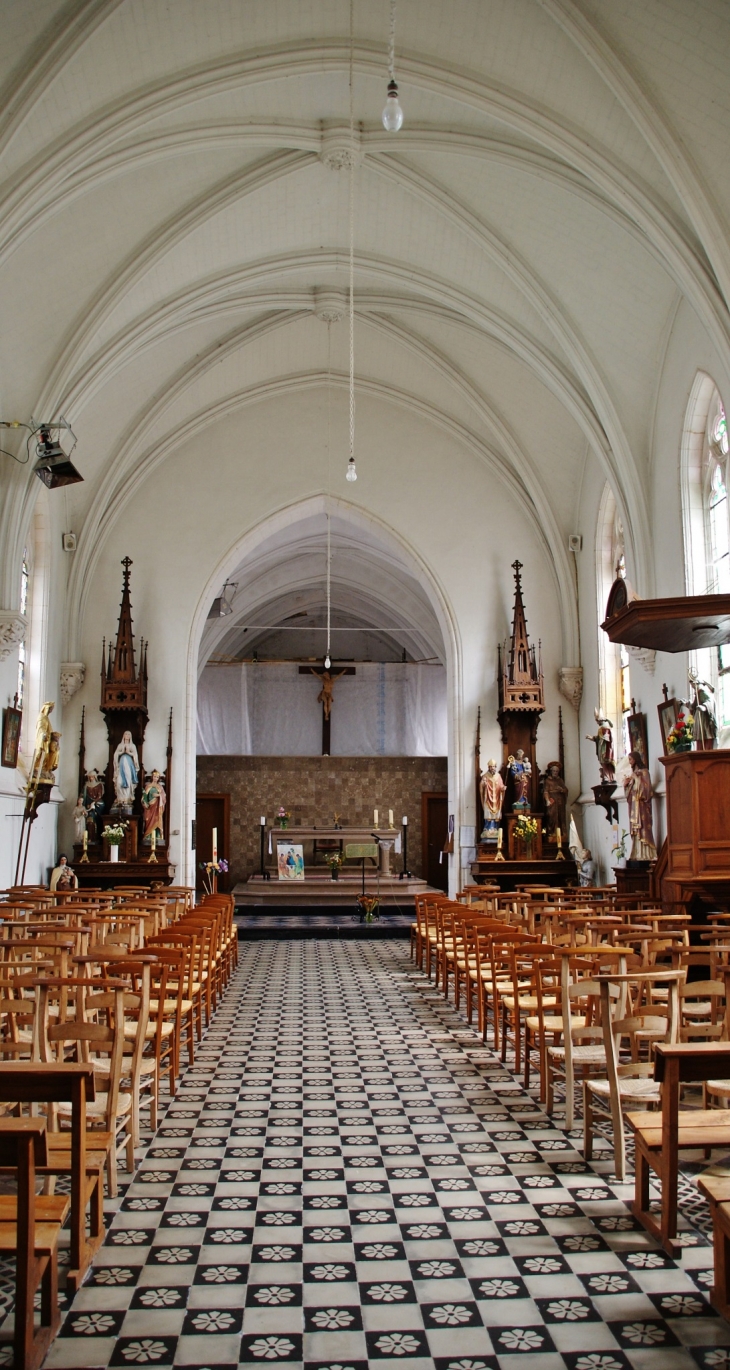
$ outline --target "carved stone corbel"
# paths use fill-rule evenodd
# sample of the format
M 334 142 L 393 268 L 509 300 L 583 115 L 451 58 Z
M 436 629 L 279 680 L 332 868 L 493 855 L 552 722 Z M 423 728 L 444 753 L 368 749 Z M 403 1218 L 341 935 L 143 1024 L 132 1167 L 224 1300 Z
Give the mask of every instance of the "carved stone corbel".
M 5 610 L 0 610 L 0 660 L 5 660 L 18 645 L 24 641 L 27 628 L 27 617 L 15 611 Z
M 559 669 L 559 690 L 576 711 L 579 709 L 582 697 L 583 687 L 583 668 L 564 666 Z
M 649 675 L 654 675 L 656 663 L 656 650 L 633 646 L 628 646 L 627 649 L 630 660 L 636 661 Z
M 84 683 L 86 668 L 85 663 L 79 662 L 62 662 L 60 666 L 60 688 L 61 698 L 64 705 L 68 704 Z

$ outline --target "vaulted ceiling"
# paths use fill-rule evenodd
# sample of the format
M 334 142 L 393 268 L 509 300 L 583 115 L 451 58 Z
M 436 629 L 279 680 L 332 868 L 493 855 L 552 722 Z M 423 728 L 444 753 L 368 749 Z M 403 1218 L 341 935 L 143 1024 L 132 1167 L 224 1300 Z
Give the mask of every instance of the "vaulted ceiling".
M 406 124 L 396 136 L 382 129 L 389 10 L 388 0 L 354 0 L 356 378 L 359 409 L 425 416 L 436 432 L 458 438 L 514 492 L 562 568 L 587 459 L 599 461 L 624 513 L 638 581 L 645 584 L 652 417 L 661 360 L 675 313 L 684 299 L 718 349 L 728 352 L 730 280 L 729 86 L 730 7 L 721 0 L 398 0 L 397 69 Z M 348 285 L 348 0 L 18 0 L 3 0 L 0 57 L 0 418 L 67 416 L 79 438 L 75 459 L 86 480 L 65 495 L 80 542 L 70 589 L 81 597 L 110 527 L 133 490 L 192 436 L 205 433 L 213 461 L 221 420 L 260 404 L 307 391 L 317 393 L 323 457 L 341 477 L 347 450 Z M 2 457 L 4 571 L 9 572 L 36 494 L 29 470 Z M 436 485 L 450 474 L 424 453 L 424 475 Z M 289 461 L 272 426 L 272 461 Z M 307 610 L 321 610 L 321 592 L 307 592 Z M 271 594 L 257 608 L 285 615 Z M 424 628 L 418 654 L 435 645 Z

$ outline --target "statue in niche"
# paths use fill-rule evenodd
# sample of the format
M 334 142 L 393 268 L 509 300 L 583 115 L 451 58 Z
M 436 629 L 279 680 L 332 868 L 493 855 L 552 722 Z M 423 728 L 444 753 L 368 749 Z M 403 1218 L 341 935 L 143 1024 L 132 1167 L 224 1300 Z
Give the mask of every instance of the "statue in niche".
M 95 767 L 87 771 L 83 794 L 83 803 L 86 814 L 87 828 L 90 840 L 96 842 L 98 834 L 97 823 L 105 808 L 104 799 L 104 783 Z
M 522 749 L 518 749 L 516 755 L 510 755 L 507 759 L 507 767 L 512 776 L 515 792 L 515 798 L 513 804 L 513 811 L 526 811 L 530 809 L 529 789 L 532 772 L 531 764 Z
M 139 761 L 137 749 L 130 731 L 126 730 L 114 753 L 113 762 L 113 778 L 116 800 L 114 807 L 124 812 L 131 812 L 135 791 L 139 777 Z
M 490 759 L 480 781 L 480 794 L 484 816 L 483 828 L 480 840 L 484 842 L 497 842 L 497 834 L 502 814 L 505 790 L 505 784 L 497 768 L 496 760 Z
M 153 831 L 156 835 L 156 843 L 161 844 L 164 838 L 163 819 L 166 803 L 166 794 L 159 770 L 153 769 L 151 776 L 147 781 L 141 796 L 141 801 L 144 817 L 143 843 L 151 843 Z
M 594 708 L 594 715 L 597 726 L 597 733 L 585 736 L 594 743 L 599 764 L 601 780 L 602 783 L 615 784 L 615 767 L 612 725 L 599 708 Z
M 631 771 L 624 781 L 624 791 L 629 810 L 629 821 L 632 844 L 630 860 L 645 862 L 654 861 L 658 858 L 654 840 L 652 814 L 652 788 L 650 774 L 640 753 L 632 750 L 628 757 Z
M 330 719 L 333 700 L 333 690 L 334 682 L 346 674 L 345 670 L 339 672 L 334 676 L 326 669 L 320 676 L 318 671 L 310 668 L 312 674 L 321 679 L 322 687 L 316 701 L 321 703 L 323 707 L 324 718 L 328 720 Z
M 562 776 L 562 770 L 559 761 L 551 761 L 547 766 L 545 773 L 542 778 L 542 790 L 548 835 L 554 837 L 559 828 L 562 836 L 567 836 L 567 803 L 568 789 Z

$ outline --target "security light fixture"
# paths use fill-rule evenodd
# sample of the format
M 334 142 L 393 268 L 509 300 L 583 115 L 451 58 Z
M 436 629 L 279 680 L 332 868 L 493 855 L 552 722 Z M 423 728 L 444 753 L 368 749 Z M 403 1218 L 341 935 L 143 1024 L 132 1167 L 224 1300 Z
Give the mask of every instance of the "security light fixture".
M 2 452 L 20 464 L 27 464 L 30 460 L 31 441 L 36 440 L 35 451 L 37 460 L 33 470 L 49 489 L 58 488 L 83 481 L 83 477 L 69 459 L 78 441 L 69 423 L 61 416 L 58 420 L 38 423 L 32 419 L 30 425 L 19 421 L 0 421 L 0 427 L 11 429 L 24 428 L 29 432 L 26 441 L 26 459 L 19 458 L 15 453 L 0 448 Z M 61 431 L 69 433 L 73 441 L 68 454 L 62 448 L 57 436 Z

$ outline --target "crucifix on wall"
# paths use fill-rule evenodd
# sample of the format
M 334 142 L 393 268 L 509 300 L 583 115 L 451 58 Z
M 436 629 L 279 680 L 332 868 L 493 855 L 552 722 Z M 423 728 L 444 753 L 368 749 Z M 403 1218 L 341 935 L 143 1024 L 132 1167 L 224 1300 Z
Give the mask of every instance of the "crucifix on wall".
M 303 675 L 310 674 L 321 678 L 321 688 L 316 700 L 322 703 L 322 756 L 330 756 L 330 733 L 334 683 L 341 677 L 345 675 L 355 675 L 357 670 L 353 667 L 345 667 L 334 673 L 324 666 L 315 667 L 305 666 L 299 666 L 299 674 Z

